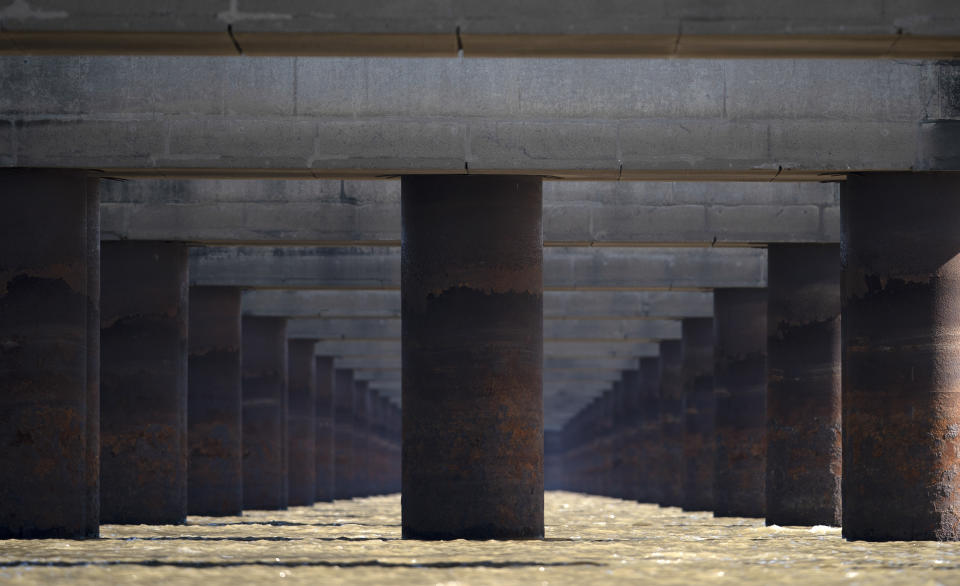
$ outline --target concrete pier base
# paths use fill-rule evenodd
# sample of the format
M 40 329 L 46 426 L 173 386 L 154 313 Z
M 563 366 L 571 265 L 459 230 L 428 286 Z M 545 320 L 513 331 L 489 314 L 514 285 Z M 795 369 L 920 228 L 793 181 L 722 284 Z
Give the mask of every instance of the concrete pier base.
M 769 246 L 768 329 L 767 431 L 765 517 L 769 525 L 839 525 L 841 510 L 840 474 L 841 470 L 840 247 L 836 245 L 800 244 L 796 245 L 779 244 Z
M 288 429 L 288 506 L 308 506 L 313 504 L 316 487 L 316 368 L 314 352 L 315 340 L 303 339 L 290 339 L 288 343 L 288 411 L 287 423 Z
M 683 464 L 683 509 L 689 511 L 710 511 L 713 507 L 713 493 L 715 458 L 715 403 L 713 379 L 714 357 L 713 318 L 684 318 L 682 325 L 683 387 L 685 402 Z
M 334 383 L 334 450 L 335 458 L 334 465 L 335 469 L 334 494 L 336 499 L 348 499 L 355 496 L 354 487 L 352 483 L 353 475 L 353 407 L 354 375 L 352 370 L 346 369 L 336 369 Z
M 102 248 L 101 341 L 101 522 L 113 524 L 173 524 L 185 522 L 187 513 L 187 420 L 188 266 L 186 245 L 177 243 L 139 242 L 108 242 Z
M 669 507 L 680 507 L 683 503 L 684 454 L 685 401 L 683 383 L 683 370 L 682 345 L 680 340 L 660 341 L 660 422 L 663 457 L 661 466 L 662 492 L 660 504 Z
M 960 229 L 960 177 L 954 173 L 879 173 L 852 176 L 841 188 L 842 231 L 843 399 L 843 494 L 842 533 L 847 539 L 880 540 L 960 540 L 960 365 Z
M 532 176 L 407 176 L 402 179 L 402 273 L 403 535 L 408 538 L 447 539 L 539 538 L 543 536 L 543 418 L 542 381 L 543 347 L 542 296 L 542 180 Z
M 315 358 L 316 388 L 316 417 L 315 430 L 316 434 L 315 453 L 315 468 L 316 476 L 314 501 L 319 502 L 331 502 L 334 498 L 334 480 L 335 476 L 334 453 L 334 432 L 333 417 L 334 383 L 334 361 L 333 357 L 319 356 Z
M 99 413 L 100 281 L 99 200 L 96 182 L 80 171 L 0 171 L 0 300 L 0 491 L 0 538 L 72 538 L 95 537 L 99 534 L 99 496 L 100 430 Z
M 242 322 L 243 462 L 243 492 L 244 510 L 284 510 L 288 505 L 286 448 L 287 436 L 287 354 L 286 320 L 282 318 L 244 316 Z
M 241 289 L 231 287 L 191 287 L 189 295 L 188 408 L 188 513 L 192 515 L 219 516 L 241 515 L 243 507 L 242 447 L 241 339 Z
M 714 516 L 764 518 L 765 502 L 765 460 L 766 396 L 767 292 L 764 288 L 749 289 L 719 289 L 714 292 L 715 357 L 714 370 L 716 459 L 714 485 Z

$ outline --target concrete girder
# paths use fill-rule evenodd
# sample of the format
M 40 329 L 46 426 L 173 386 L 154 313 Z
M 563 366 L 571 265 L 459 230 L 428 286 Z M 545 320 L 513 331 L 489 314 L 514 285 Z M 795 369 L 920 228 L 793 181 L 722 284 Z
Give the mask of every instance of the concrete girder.
M 144 180 L 104 183 L 101 189 L 101 237 L 106 240 L 175 240 L 201 244 L 383 246 L 399 246 L 400 239 L 399 181 Z M 614 246 L 683 245 L 738 246 L 775 242 L 838 242 L 840 232 L 838 186 L 830 183 L 588 182 L 546 182 L 543 186 L 543 225 L 545 246 L 609 245 Z
M 933 122 L 957 118 L 956 64 L 907 61 L 822 60 L 728 60 L 348 59 L 187 57 L 6 57 L 0 59 L 0 166 L 98 169 L 111 177 L 361 178 L 421 173 L 528 174 L 560 178 L 611 180 L 818 180 L 842 178 L 847 172 L 879 170 L 923 170 L 956 163 L 937 159 L 929 144 L 952 144 Z
M 595 291 L 588 294 L 575 291 L 549 291 L 544 294 L 544 319 L 590 318 L 595 319 L 633 319 L 707 317 L 713 315 L 713 297 L 711 292 L 687 291 Z M 342 291 L 254 290 L 243 293 L 243 311 L 245 315 L 271 316 L 294 318 L 400 318 L 400 293 L 396 291 Z
M 740 248 L 601 248 L 549 248 L 544 250 L 544 288 L 548 290 L 701 290 L 726 287 L 766 287 L 766 251 L 762 249 Z M 382 248 L 216 247 L 191 249 L 190 279 L 192 285 L 215 285 L 275 289 L 398 289 L 400 282 L 400 258 L 398 249 Z
M 333 55 L 444 56 L 540 56 L 704 57 L 741 56 L 949 57 L 959 54 L 960 12 L 950 0 L 933 0 L 924 2 L 868 0 L 840 3 L 825 0 L 707 3 L 690 0 L 585 3 L 572 0 L 539 0 L 520 3 L 467 0 L 440 3 L 421 0 L 393 5 L 374 1 L 324 2 L 320 11 L 315 1 L 209 0 L 162 5 L 136 0 L 115 4 L 81 3 L 65 0 L 37 2 L 7 1 L 0 8 L 0 53 L 19 54 Z

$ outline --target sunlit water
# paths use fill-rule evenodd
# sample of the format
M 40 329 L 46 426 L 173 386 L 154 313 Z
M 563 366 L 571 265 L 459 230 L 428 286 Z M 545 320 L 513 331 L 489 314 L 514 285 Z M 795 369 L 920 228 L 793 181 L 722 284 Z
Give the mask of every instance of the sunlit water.
M 943 584 L 960 583 L 960 544 L 918 542 L 874 544 L 842 541 L 838 529 L 822 527 L 765 527 L 760 520 L 714 518 L 709 514 L 694 514 L 612 499 L 560 492 L 546 494 L 546 540 L 521 542 L 425 542 L 400 540 L 400 496 L 343 501 L 280 512 L 253 512 L 237 518 L 191 517 L 187 526 L 103 526 L 101 540 L 0 541 L 0 583 L 82 583 L 97 584 L 145 582 L 223 584 L 237 585 L 251 581 L 326 584 L 575 584 L 585 586 L 598 583 L 643 580 L 664 584 L 713 584 L 742 583 Z

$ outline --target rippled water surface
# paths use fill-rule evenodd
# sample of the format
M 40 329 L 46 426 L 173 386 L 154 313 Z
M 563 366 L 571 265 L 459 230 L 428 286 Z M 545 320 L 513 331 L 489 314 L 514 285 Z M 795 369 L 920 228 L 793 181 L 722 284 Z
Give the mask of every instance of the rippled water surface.
M 555 492 L 546 494 L 546 540 L 525 542 L 424 542 L 400 540 L 400 496 L 343 501 L 280 512 L 252 512 L 236 518 L 191 517 L 187 526 L 102 526 L 102 539 L 83 541 L 0 541 L 0 583 L 51 583 L 69 580 L 75 583 L 202 582 L 206 585 L 267 581 L 296 583 L 407 584 L 589 584 L 643 579 L 665 584 L 726 583 L 960 584 L 960 545 L 916 542 L 875 544 L 842 541 L 838 529 L 764 527 L 761 520 L 725 519 L 599 497 Z

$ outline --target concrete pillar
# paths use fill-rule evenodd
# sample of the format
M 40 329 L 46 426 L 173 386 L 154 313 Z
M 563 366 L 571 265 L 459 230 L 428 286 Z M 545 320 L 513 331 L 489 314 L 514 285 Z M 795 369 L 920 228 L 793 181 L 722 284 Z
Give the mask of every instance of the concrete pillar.
M 828 244 L 779 244 L 769 246 L 767 342 L 768 357 L 765 504 L 766 523 L 779 525 L 839 525 L 841 512 L 841 461 L 840 266 L 840 246 Z
M 316 341 L 308 339 L 289 339 L 288 344 L 288 412 L 287 422 L 288 436 L 288 506 L 309 506 L 313 504 L 316 486 L 316 362 L 314 351 Z
M 544 452 L 545 456 L 544 465 L 544 478 L 545 490 L 561 490 L 563 485 L 562 460 L 562 439 L 560 430 L 548 430 L 544 432 Z
M 187 359 L 188 325 L 188 273 L 187 246 L 180 243 L 139 242 L 109 242 L 102 245 L 101 343 L 101 523 L 173 524 L 185 522 L 187 513 Z
M 660 357 L 646 357 L 639 360 L 638 383 L 639 402 L 637 412 L 637 439 L 636 443 L 639 455 L 637 489 L 635 497 L 639 502 L 656 504 L 663 501 L 663 476 L 662 469 L 664 457 L 664 443 L 661 438 L 660 407 Z
M 287 355 L 286 322 L 285 318 L 244 316 L 242 322 L 242 338 L 243 446 L 244 510 L 278 510 L 287 508 L 287 464 L 285 460 L 287 436 Z
M 842 533 L 848 539 L 881 540 L 960 540 L 960 308 L 960 177 L 954 173 L 890 173 L 854 175 L 841 187 L 842 238 L 843 396 Z
M 689 318 L 682 321 L 683 386 L 685 399 L 683 509 L 690 511 L 712 511 L 715 459 L 715 403 L 713 379 L 714 357 L 713 318 Z
M 535 538 L 543 536 L 542 279 L 541 179 L 530 176 L 407 176 L 402 181 L 403 243 L 402 247 L 403 459 L 403 536 L 411 538 Z
M 767 289 L 753 288 L 749 289 L 719 289 L 714 291 L 714 330 L 715 336 L 714 389 L 716 404 L 715 426 L 716 450 L 713 511 L 715 516 L 764 517 L 765 503 L 765 469 L 767 303 Z
M 683 502 L 685 402 L 683 382 L 682 344 L 680 340 L 666 340 L 659 343 L 660 354 L 659 369 L 660 389 L 660 420 L 663 457 L 661 466 L 662 482 L 662 497 L 660 504 L 667 507 L 681 507 Z
M 369 496 L 369 442 L 368 407 L 369 385 L 367 381 L 355 381 L 353 396 L 353 427 L 352 450 L 352 481 L 355 497 L 364 497 Z
M 315 463 L 316 479 L 315 502 L 331 502 L 334 498 L 335 463 L 334 458 L 334 421 L 333 417 L 334 401 L 334 361 L 333 357 L 320 356 L 316 358 L 316 419 L 315 428 L 316 432 Z
M 0 538 L 71 538 L 96 537 L 99 533 L 99 419 L 100 277 L 99 200 L 96 180 L 79 171 L 16 170 L 0 172 L 0 381 Z
M 192 515 L 241 515 L 243 507 L 241 353 L 241 289 L 233 287 L 191 287 L 189 293 L 188 396 L 188 513 Z
M 354 375 L 352 370 L 346 369 L 336 369 L 334 384 L 334 467 L 335 471 L 334 494 L 336 499 L 349 499 L 355 495 L 352 483 L 353 477 L 353 403 Z
M 382 417 L 379 392 L 371 389 L 368 393 L 367 406 L 367 481 L 370 496 L 384 494 L 383 483 L 383 466 L 384 462 L 383 453 L 382 426 Z
M 403 434 L 402 429 L 402 409 L 396 406 L 391 404 L 390 421 L 390 429 L 391 441 L 393 445 L 392 470 L 391 475 L 392 479 L 391 490 L 392 493 L 400 493 L 402 488 L 402 438 Z
M 622 400 L 620 404 L 623 445 L 622 451 L 623 465 L 622 476 L 623 492 L 620 498 L 637 501 L 646 490 L 649 478 L 646 470 L 647 458 L 642 440 L 641 429 L 642 388 L 639 370 L 627 370 L 622 373 L 621 386 Z

